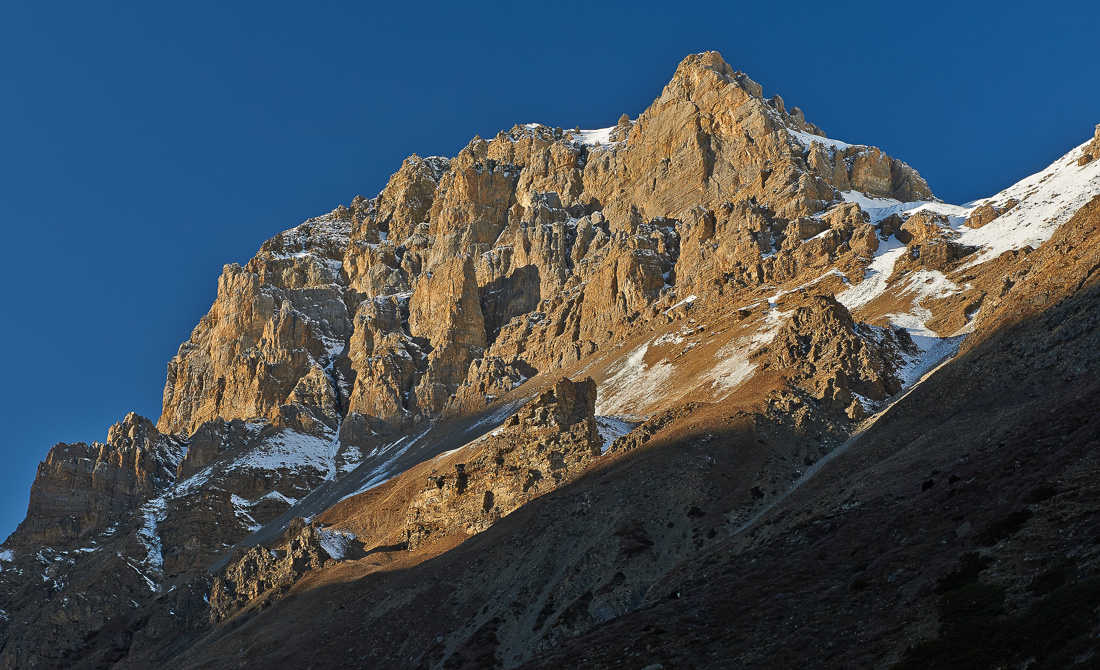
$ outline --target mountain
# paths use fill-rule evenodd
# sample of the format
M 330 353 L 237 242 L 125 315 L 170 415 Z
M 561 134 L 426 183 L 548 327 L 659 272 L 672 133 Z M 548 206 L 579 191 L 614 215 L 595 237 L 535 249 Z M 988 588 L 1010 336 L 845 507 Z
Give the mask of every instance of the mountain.
M 0 549 L 0 667 L 106 668 L 305 667 L 916 667 L 1058 667 L 1095 662 L 1100 586 L 1095 531 L 1097 407 L 1100 132 L 1043 171 L 989 198 L 958 207 L 938 201 L 915 169 L 873 147 L 829 139 L 803 115 L 710 52 L 687 57 L 649 109 L 599 131 L 518 125 L 488 141 L 477 137 L 454 158 L 409 156 L 375 199 L 360 198 L 268 240 L 245 266 L 225 265 L 214 305 L 169 363 L 159 421 L 129 414 L 99 443 L 57 444 L 39 467 L 25 520 Z

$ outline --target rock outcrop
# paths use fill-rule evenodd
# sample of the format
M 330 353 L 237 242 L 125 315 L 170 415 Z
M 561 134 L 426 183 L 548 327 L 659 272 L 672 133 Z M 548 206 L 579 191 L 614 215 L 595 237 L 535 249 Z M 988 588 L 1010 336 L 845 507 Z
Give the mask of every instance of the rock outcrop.
M 238 613 L 242 607 L 261 599 L 268 603 L 278 598 L 305 574 L 343 557 L 348 544 L 355 541 L 353 537 L 331 533 L 307 523 L 298 517 L 288 528 L 285 540 L 276 548 L 261 547 L 249 549 L 228 565 L 223 575 L 213 579 L 209 598 L 209 615 L 215 623 Z
M 109 429 L 106 443 L 94 442 L 90 445 L 80 443 L 55 445 L 40 465 L 31 492 L 27 517 L 7 542 L 8 546 L 40 546 L 63 547 L 74 541 L 88 541 L 114 524 L 130 521 L 143 502 L 162 491 L 175 481 L 178 467 L 183 457 L 183 446 L 179 440 L 159 432 L 150 420 L 133 413 Z
M 438 462 L 424 487 L 413 499 L 406 512 L 407 542 L 410 549 L 443 536 L 459 533 L 467 535 L 476 534 L 532 499 L 573 479 L 600 453 L 601 444 L 594 413 L 596 394 L 596 383 L 590 378 L 578 382 L 563 379 L 509 418 L 497 429 L 460 453 Z
M 854 322 L 849 311 L 831 295 L 813 296 L 796 308 L 765 350 L 767 366 L 784 372 L 790 384 L 821 404 L 826 411 L 845 414 L 853 420 L 860 420 L 873 413 L 874 405 L 899 392 L 903 386 L 902 371 L 919 351 L 906 331 L 898 328 L 879 328 Z
M 979 228 L 985 225 L 1004 213 L 1010 210 L 1018 204 L 1015 199 L 1009 199 L 1001 208 L 990 202 L 985 203 L 976 208 L 965 221 L 966 226 L 972 228 Z
M 1078 166 L 1084 166 L 1100 157 L 1100 124 L 1097 124 L 1093 139 L 1084 149 L 1078 160 Z

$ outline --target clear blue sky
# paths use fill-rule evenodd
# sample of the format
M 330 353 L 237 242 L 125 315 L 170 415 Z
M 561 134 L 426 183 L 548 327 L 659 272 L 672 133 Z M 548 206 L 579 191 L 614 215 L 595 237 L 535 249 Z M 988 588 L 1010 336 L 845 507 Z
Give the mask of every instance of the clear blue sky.
M 57 441 L 104 440 L 108 426 L 132 410 L 157 418 L 167 362 L 211 303 L 222 264 L 246 261 L 266 238 L 360 195 L 375 196 L 408 153 L 453 155 L 476 134 L 489 137 L 519 121 L 591 128 L 612 125 L 624 111 L 634 117 L 652 102 L 686 53 L 713 49 L 838 139 L 878 145 L 920 170 L 940 197 L 957 203 L 990 194 L 1041 168 L 1089 136 L 1100 119 L 1100 55 L 1094 44 L 1100 13 L 1095 2 L 989 3 L 681 2 L 574 3 L 343 3 L 223 2 L 0 2 L 0 218 L 4 231 L 4 316 L 0 339 L 5 363 L 0 402 L 0 538 L 22 520 L 36 465 Z

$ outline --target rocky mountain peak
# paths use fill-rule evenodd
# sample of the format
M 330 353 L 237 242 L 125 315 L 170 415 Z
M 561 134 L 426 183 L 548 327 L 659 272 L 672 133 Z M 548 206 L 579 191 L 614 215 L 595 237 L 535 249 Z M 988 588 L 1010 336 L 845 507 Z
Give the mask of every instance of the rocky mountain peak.
M 918 497 L 905 476 L 883 489 L 874 475 L 836 491 L 813 489 L 830 462 L 852 452 L 851 475 L 875 471 L 943 408 L 905 404 L 946 360 L 1071 301 L 1091 286 L 1100 134 L 1042 172 L 970 207 L 938 202 L 916 170 L 876 148 L 829 139 L 797 109 L 710 52 L 687 56 L 649 108 L 596 131 L 520 123 L 488 140 L 477 136 L 453 158 L 409 156 L 374 198 L 360 197 L 267 240 L 246 264 L 224 266 L 214 303 L 169 363 L 159 422 L 131 414 L 110 429 L 105 444 L 56 444 L 38 470 L 26 519 L 0 552 L 0 666 L 73 665 L 208 667 L 231 653 L 245 666 L 309 664 L 298 652 L 353 648 L 378 667 L 516 667 L 679 595 L 684 574 L 717 575 L 713 567 L 783 543 L 780 559 L 826 539 L 837 521 Z M 1069 317 L 1050 339 L 953 382 L 943 397 L 962 398 L 1005 369 L 1032 376 L 1030 364 L 1092 331 Z M 918 489 L 935 490 L 941 472 L 991 448 L 985 433 L 955 451 L 953 435 L 908 456 L 932 474 Z M 828 514 L 798 526 L 818 505 L 799 493 L 811 489 L 831 503 Z M 1061 384 L 1088 373 L 1091 356 L 1075 356 Z M 888 410 L 882 430 L 911 425 L 909 432 L 880 439 L 875 427 Z M 1063 259 L 1073 271 L 1064 276 L 1050 269 Z M 747 558 L 737 579 L 760 569 Z M 891 456 L 859 451 L 869 441 Z

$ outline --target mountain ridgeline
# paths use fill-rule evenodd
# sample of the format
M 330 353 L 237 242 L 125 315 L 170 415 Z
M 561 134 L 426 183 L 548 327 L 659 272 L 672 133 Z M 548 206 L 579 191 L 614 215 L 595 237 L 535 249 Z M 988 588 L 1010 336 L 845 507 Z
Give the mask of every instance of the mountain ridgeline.
M 915 169 L 873 147 L 836 141 L 712 51 L 687 57 L 649 108 L 600 131 L 519 125 L 488 140 L 476 137 L 454 158 L 410 156 L 375 199 L 360 198 L 269 239 L 246 265 L 225 265 L 214 304 L 170 362 L 158 422 L 130 413 L 98 443 L 57 444 L 39 467 L 25 520 L 0 548 L 0 668 L 385 667 L 389 668 L 606 667 L 627 668 L 878 667 L 1090 667 L 1100 651 L 1092 632 L 1100 623 L 1100 544 L 1088 522 L 1098 503 L 1100 366 L 1100 132 L 1038 174 L 965 207 L 938 201 Z

